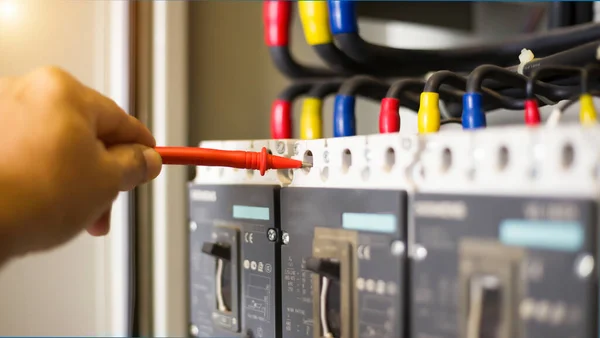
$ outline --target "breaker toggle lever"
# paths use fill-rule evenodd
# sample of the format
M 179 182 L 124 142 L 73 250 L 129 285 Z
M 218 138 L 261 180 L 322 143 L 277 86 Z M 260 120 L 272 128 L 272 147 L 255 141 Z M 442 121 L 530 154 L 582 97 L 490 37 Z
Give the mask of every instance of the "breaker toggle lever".
M 231 249 L 228 245 L 219 243 L 213 243 L 205 242 L 202 247 L 202 252 L 209 255 L 222 260 L 229 261 L 231 257 Z
M 339 281 L 340 279 L 340 262 L 336 260 L 320 258 L 311 257 L 306 260 L 306 269 L 321 276 L 325 277 L 329 279 Z

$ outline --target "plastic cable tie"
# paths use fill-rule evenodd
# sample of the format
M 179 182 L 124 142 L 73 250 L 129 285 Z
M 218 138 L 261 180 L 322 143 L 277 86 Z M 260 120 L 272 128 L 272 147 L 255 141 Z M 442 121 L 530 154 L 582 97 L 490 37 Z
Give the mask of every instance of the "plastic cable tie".
M 534 55 L 532 51 L 528 49 L 524 48 L 523 48 L 519 56 L 519 61 L 520 63 L 518 67 L 517 72 L 522 75 L 523 75 L 523 69 L 525 65 L 533 60 L 534 60 Z

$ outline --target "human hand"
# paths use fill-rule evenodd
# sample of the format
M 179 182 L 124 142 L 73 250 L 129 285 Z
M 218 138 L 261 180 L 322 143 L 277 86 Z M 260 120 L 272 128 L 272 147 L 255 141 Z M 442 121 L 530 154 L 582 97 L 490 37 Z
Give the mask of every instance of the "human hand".
M 20 77 L 0 79 L 0 197 L 0 263 L 5 258 L 55 247 L 73 238 L 83 229 L 96 236 L 105 235 L 109 230 L 110 208 L 119 191 L 127 191 L 156 177 L 160 172 L 162 166 L 160 155 L 154 151 L 155 141 L 149 130 L 136 119 L 128 115 L 111 100 L 84 85 L 62 70 L 47 66 Z

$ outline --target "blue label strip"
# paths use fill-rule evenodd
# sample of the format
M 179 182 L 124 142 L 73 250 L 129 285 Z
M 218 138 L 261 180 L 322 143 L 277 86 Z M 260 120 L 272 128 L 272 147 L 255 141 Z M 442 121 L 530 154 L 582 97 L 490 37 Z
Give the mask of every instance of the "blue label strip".
M 365 231 L 387 233 L 392 233 L 396 231 L 397 225 L 396 215 L 390 214 L 377 214 L 355 213 L 342 213 L 342 225 L 344 229 L 361 231 Z
M 270 212 L 269 208 L 265 207 L 260 207 L 237 205 L 233 205 L 233 218 L 240 219 L 244 219 L 263 220 L 268 221 L 270 218 Z
M 545 221 L 508 219 L 501 222 L 499 231 L 500 241 L 505 244 L 509 245 L 558 251 L 575 252 L 582 248 L 584 241 L 584 231 L 580 223 L 574 222 Z

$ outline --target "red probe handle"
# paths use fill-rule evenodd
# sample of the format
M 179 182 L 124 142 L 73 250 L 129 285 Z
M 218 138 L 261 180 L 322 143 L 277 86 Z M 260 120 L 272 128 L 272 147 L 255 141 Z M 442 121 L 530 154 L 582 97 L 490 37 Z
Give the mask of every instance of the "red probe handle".
M 229 150 L 220 150 L 203 148 L 185 147 L 155 147 L 155 150 L 160 154 L 165 165 L 185 165 L 230 167 L 244 169 L 259 170 L 261 175 L 264 176 L 265 172 L 270 169 L 279 169 L 302 168 L 302 162 L 297 160 L 270 155 L 264 146 L 260 152 L 237 151 Z

